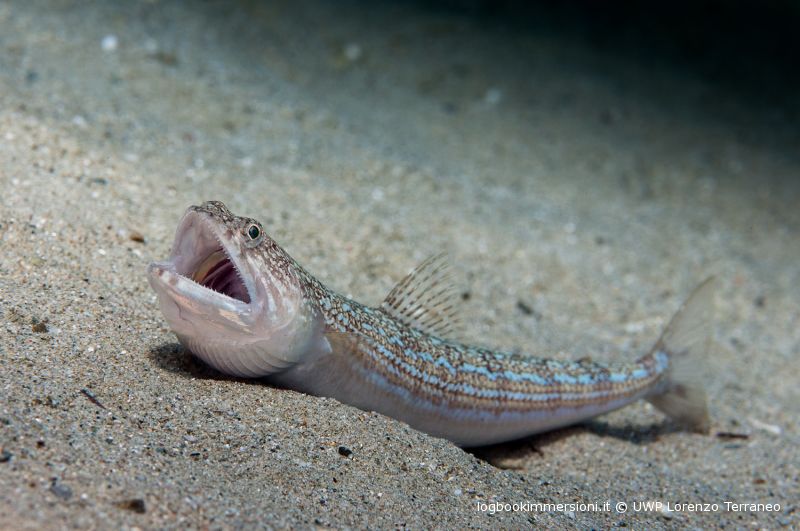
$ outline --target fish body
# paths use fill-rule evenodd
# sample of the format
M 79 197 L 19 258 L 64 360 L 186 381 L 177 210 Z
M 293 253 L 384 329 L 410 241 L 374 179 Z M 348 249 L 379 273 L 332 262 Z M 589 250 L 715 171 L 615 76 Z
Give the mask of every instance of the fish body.
M 162 311 L 181 343 L 202 360 L 222 372 L 243 377 L 265 377 L 276 384 L 319 396 L 328 396 L 363 409 L 376 411 L 404 422 L 417 429 L 467 447 L 510 440 L 572 424 L 618 408 L 644 398 L 675 419 L 698 431 L 707 431 L 709 422 L 705 394 L 693 373 L 708 338 L 711 282 L 702 283 L 679 311 L 650 352 L 633 362 L 608 364 L 588 360 L 568 361 L 509 354 L 450 340 L 457 304 L 447 280 L 446 269 L 440 257 L 429 259 L 398 284 L 379 308 L 363 305 L 329 289 L 292 259 L 253 219 L 234 216 L 220 201 L 189 208 L 179 226 L 169 260 L 149 265 L 149 279 L 160 300 Z

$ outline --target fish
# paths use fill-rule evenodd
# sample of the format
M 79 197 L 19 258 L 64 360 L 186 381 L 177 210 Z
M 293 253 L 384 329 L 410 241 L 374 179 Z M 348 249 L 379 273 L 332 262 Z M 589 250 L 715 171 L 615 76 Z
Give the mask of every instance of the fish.
M 710 423 L 706 394 L 698 370 L 708 347 L 713 294 L 711 278 L 700 284 L 680 308 L 651 349 L 635 361 L 603 363 L 584 358 L 573 361 L 503 352 L 454 341 L 460 301 L 442 255 L 432 256 L 401 280 L 379 306 L 367 306 L 333 291 L 295 261 L 266 231 L 258 220 L 233 214 L 221 201 L 212 201 L 189 207 L 179 223 L 168 259 L 148 265 L 147 275 L 169 327 L 186 349 L 217 371 L 237 377 L 262 379 L 269 384 L 339 401 L 400 420 L 415 429 L 469 448 L 513 440 L 578 423 L 643 399 L 684 427 L 697 432 L 708 433 Z

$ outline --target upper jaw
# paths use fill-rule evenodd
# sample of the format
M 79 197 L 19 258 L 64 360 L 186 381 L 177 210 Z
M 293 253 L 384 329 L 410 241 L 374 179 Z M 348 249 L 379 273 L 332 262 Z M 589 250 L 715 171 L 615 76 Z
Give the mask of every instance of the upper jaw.
M 173 299 L 183 299 L 184 304 L 192 302 L 215 306 L 221 310 L 234 311 L 238 313 L 249 313 L 253 308 L 257 299 L 256 288 L 252 272 L 225 227 L 218 224 L 209 214 L 189 209 L 179 224 L 169 258 L 165 261 L 155 262 L 148 266 L 148 275 L 151 285 L 160 292 L 165 291 L 169 292 Z M 217 291 L 201 284 L 202 278 L 195 278 L 196 274 L 204 275 L 197 268 L 205 269 L 208 274 L 208 262 L 214 252 L 221 249 L 235 268 L 247 294 L 241 293 L 239 298 Z

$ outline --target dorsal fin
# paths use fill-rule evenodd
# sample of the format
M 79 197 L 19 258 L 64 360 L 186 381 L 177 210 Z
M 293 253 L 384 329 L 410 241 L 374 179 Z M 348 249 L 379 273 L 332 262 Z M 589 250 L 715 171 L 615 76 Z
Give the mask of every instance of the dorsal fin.
M 413 270 L 392 289 L 381 305 L 382 310 L 402 322 L 423 332 L 440 337 L 450 337 L 460 329 L 458 306 L 459 302 L 452 280 L 444 252 L 428 258 Z

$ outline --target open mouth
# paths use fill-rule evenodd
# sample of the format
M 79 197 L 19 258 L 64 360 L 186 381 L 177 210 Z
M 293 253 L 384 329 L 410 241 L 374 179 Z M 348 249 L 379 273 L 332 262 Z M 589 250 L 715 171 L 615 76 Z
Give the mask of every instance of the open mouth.
M 209 255 L 199 266 L 197 270 L 191 275 L 191 279 L 202 286 L 246 303 L 250 304 L 250 297 L 238 270 L 233 262 L 221 246 Z
M 186 214 L 178 229 L 169 261 L 154 265 L 150 267 L 174 272 L 184 279 L 191 281 L 194 286 L 198 285 L 246 304 L 251 304 L 251 295 L 243 268 L 237 264 L 238 252 L 233 245 L 225 245 L 224 232 L 216 230 L 213 220 L 201 213 L 191 211 Z

